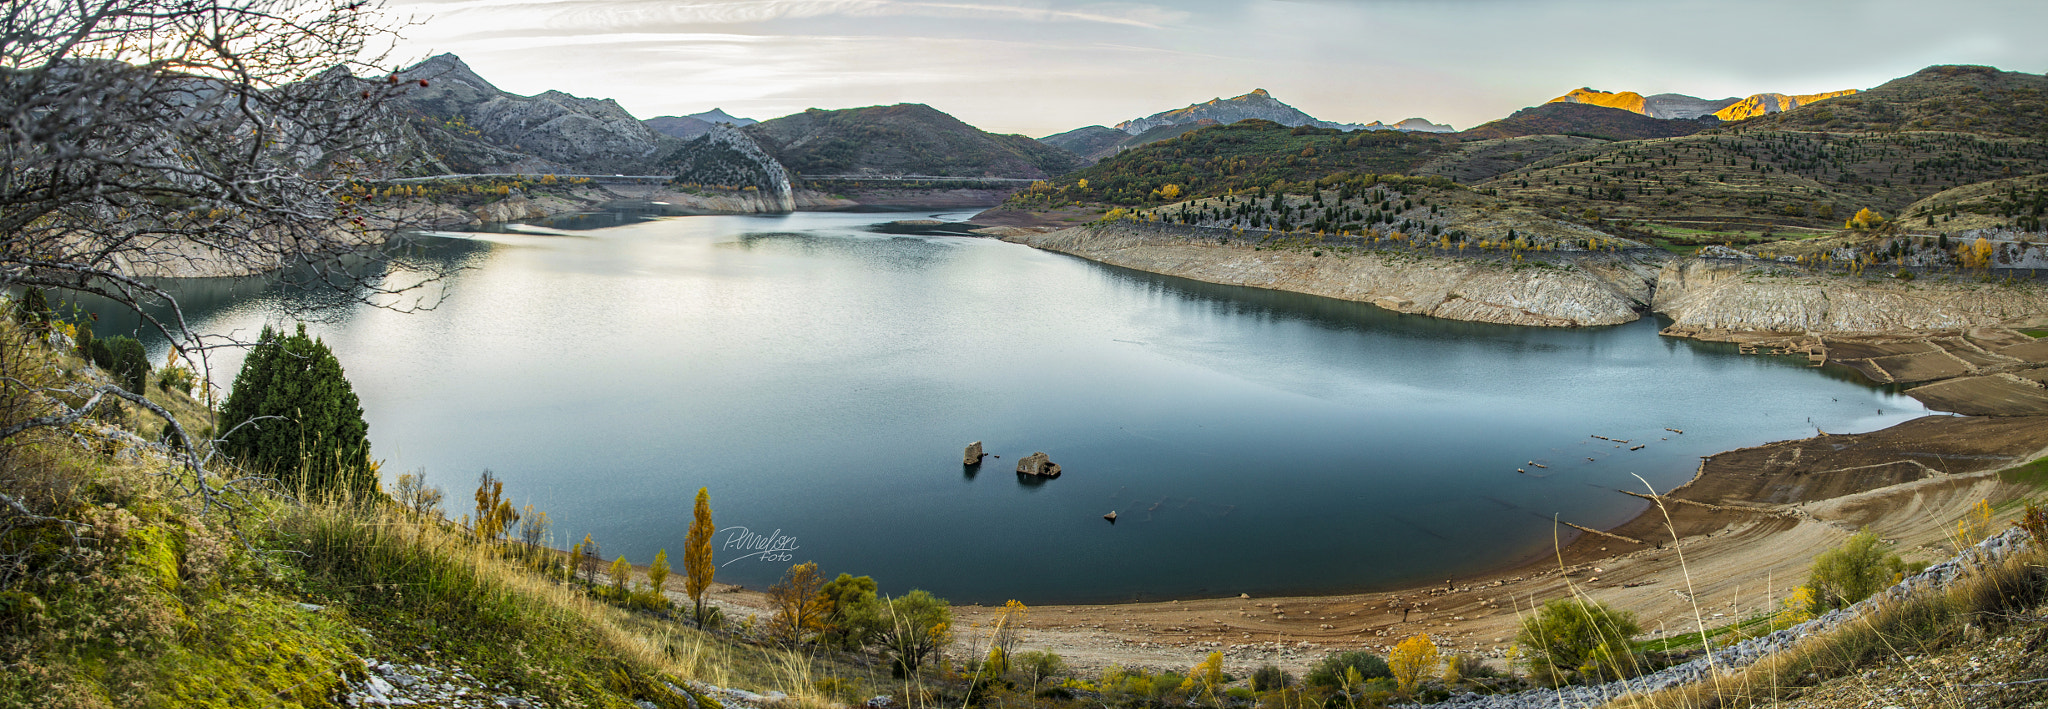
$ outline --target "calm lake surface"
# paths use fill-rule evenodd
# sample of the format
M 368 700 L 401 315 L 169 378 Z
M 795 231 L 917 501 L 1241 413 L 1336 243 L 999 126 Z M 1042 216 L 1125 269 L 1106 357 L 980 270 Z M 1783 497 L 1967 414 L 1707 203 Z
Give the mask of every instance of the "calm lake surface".
M 928 213 L 678 217 L 636 222 L 631 214 L 599 214 L 501 233 L 419 237 L 420 258 L 469 266 L 442 286 L 439 307 L 415 314 L 333 305 L 310 327 L 336 350 L 362 399 L 386 480 L 418 468 L 446 492 L 450 516 L 467 512 L 479 472 L 495 470 L 511 498 L 550 512 L 560 547 L 590 536 L 640 564 L 665 547 L 678 564 L 695 491 L 708 486 L 720 536 L 718 580 L 765 588 L 791 563 L 816 560 L 824 572 L 873 575 L 889 594 L 920 587 L 957 602 L 1078 602 L 1351 591 L 1457 579 L 1549 552 L 1555 517 L 1597 529 L 1630 519 L 1643 503 L 1615 490 L 1670 489 L 1692 476 L 1702 455 L 1825 431 L 1866 432 L 1927 413 L 1918 403 L 1799 360 L 1738 355 L 1732 347 L 1659 337 L 1656 321 L 1576 331 L 1485 325 L 1394 314 L 1367 305 L 1139 273 L 984 238 L 877 234 L 872 225 L 905 218 L 965 219 Z M 212 279 L 175 284 L 199 331 L 253 333 L 287 304 L 312 302 L 252 279 Z M 1043 450 L 1066 470 L 1057 481 L 1020 480 L 1016 459 Z M 962 447 L 978 439 L 999 456 L 974 471 L 959 465 Z M 746 533 L 782 540 L 779 554 L 738 549 Z M 215 381 L 232 382 L 237 355 L 215 358 Z M 1648 444 L 1632 452 L 1590 434 Z M 101 334 L 133 327 L 108 314 Z

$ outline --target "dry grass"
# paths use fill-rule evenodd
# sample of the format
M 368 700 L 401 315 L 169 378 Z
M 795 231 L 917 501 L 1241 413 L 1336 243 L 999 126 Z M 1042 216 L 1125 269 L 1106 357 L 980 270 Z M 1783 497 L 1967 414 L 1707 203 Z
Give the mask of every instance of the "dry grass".
M 665 690 L 663 683 L 687 680 L 786 692 L 802 706 L 823 707 L 833 703 L 814 688 L 811 659 L 793 651 L 753 647 L 601 601 L 578 586 L 556 581 L 521 563 L 497 543 L 480 543 L 444 520 L 405 513 L 388 506 L 329 502 L 281 511 L 273 522 L 280 541 L 289 540 L 307 554 L 303 566 L 358 612 L 383 616 L 376 625 L 394 629 L 403 639 L 388 644 L 402 647 L 422 643 L 460 655 L 498 677 L 563 698 L 645 700 L 664 706 L 687 706 L 687 701 Z

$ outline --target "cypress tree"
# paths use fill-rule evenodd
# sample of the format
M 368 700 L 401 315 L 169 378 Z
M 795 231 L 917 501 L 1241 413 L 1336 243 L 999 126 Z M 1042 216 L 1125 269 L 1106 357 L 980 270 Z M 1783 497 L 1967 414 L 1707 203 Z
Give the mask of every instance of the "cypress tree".
M 222 423 L 229 431 L 222 449 L 256 471 L 273 475 L 288 491 L 321 494 L 349 493 L 361 499 L 378 491 L 377 480 L 370 461 L 367 427 L 359 401 L 334 354 L 322 341 L 308 336 L 302 323 L 294 335 L 282 335 L 266 327 L 245 362 L 222 409 Z

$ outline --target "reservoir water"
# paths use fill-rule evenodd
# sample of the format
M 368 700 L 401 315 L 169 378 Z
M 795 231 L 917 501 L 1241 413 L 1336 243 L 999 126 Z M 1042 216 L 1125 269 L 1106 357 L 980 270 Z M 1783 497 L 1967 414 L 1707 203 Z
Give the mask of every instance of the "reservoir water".
M 1729 346 L 1659 337 L 1657 321 L 1575 330 L 1482 325 L 1395 314 L 1368 305 L 1133 272 L 985 238 L 876 233 L 878 222 L 959 215 L 804 213 L 772 216 L 584 217 L 521 231 L 417 237 L 421 258 L 468 267 L 440 285 L 438 307 L 415 314 L 320 302 L 245 278 L 173 283 L 198 331 L 252 333 L 292 304 L 324 316 L 308 326 L 336 350 L 361 398 L 386 480 L 417 469 L 445 491 L 451 517 L 468 511 L 478 473 L 494 470 L 512 499 L 549 512 L 559 547 L 589 536 L 643 565 L 663 547 L 678 564 L 696 490 L 707 487 L 720 529 L 717 580 L 764 588 L 792 563 L 815 560 L 826 574 L 873 575 L 887 594 L 922 588 L 957 602 L 1078 602 L 1353 591 L 1458 578 L 1548 553 L 1558 519 L 1595 528 L 1621 523 L 1643 507 L 1618 489 L 1665 491 L 1691 478 L 1702 455 L 1791 437 L 1872 430 L 1927 413 L 1917 402 L 1796 359 L 1742 356 Z M 1066 471 L 1056 480 L 1021 479 L 1015 460 L 1041 450 Z M 998 456 L 974 471 L 960 465 L 962 447 L 978 439 Z M 239 355 L 215 358 L 214 381 L 231 383 Z M 109 312 L 101 334 L 133 327 Z

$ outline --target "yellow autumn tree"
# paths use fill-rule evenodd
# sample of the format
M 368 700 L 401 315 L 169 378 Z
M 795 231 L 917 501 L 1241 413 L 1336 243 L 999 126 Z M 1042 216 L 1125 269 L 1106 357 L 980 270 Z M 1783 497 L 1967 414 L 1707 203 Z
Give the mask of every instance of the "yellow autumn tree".
M 624 598 L 632 571 L 631 566 L 625 557 L 621 555 L 615 559 L 608 572 L 609 577 L 613 591 L 618 598 Z
M 1439 650 L 1433 641 L 1426 635 L 1415 635 L 1404 640 L 1387 656 L 1387 664 L 1397 684 L 1398 691 L 1403 695 L 1410 695 L 1419 682 L 1436 677 L 1440 667 Z
M 776 611 L 772 624 L 772 632 L 792 644 L 799 642 L 808 634 L 822 629 L 828 600 L 823 592 L 824 580 L 818 572 L 815 561 L 792 566 L 785 574 L 781 581 L 768 589 L 767 594 Z
M 1868 208 L 1864 208 L 1859 211 L 1845 223 L 1845 228 L 1863 230 L 1875 229 L 1884 225 L 1887 221 L 1881 214 Z
M 708 488 L 700 488 L 695 500 L 693 521 L 686 535 L 684 564 L 686 576 L 686 592 L 692 600 L 694 616 L 700 625 L 705 621 L 704 594 L 711 584 L 715 570 L 712 552 L 712 537 L 716 533 L 712 521 L 712 512 L 708 500 Z
M 1958 256 L 1966 268 L 1981 269 L 1990 267 L 1995 249 L 1994 245 L 1985 238 L 1980 237 L 1972 243 L 1958 247 Z
M 664 548 L 657 552 L 648 569 L 648 579 L 650 586 L 650 598 L 662 607 L 667 605 L 663 600 L 663 593 L 666 579 L 670 574 L 671 570 Z
M 1987 500 L 1980 500 L 1956 525 L 1956 540 L 1958 548 L 1974 545 L 1989 536 L 1993 514 L 1993 510 Z
M 1017 646 L 1023 638 L 1022 624 L 1028 613 L 1028 608 L 1019 601 L 1012 599 L 1007 602 L 1003 609 L 998 611 L 991 625 L 991 646 L 1008 656 L 1014 654 Z
M 485 469 L 480 477 L 479 486 L 475 494 L 476 510 L 474 533 L 480 539 L 494 541 L 503 536 L 510 526 L 518 521 L 519 517 L 508 500 L 503 497 L 503 484 L 492 471 Z

